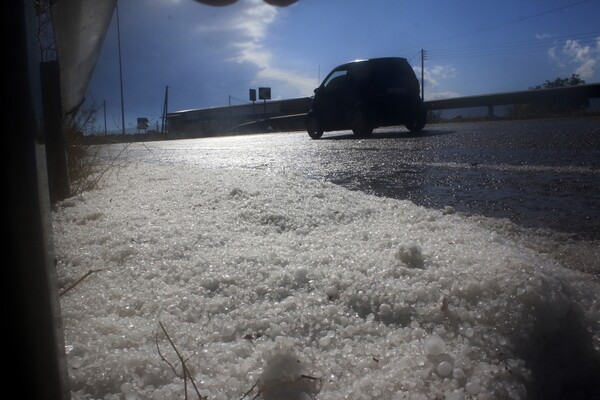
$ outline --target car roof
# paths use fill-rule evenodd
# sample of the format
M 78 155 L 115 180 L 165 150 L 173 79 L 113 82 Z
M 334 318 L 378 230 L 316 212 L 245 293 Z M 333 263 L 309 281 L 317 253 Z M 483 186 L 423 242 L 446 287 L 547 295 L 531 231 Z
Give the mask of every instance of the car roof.
M 380 58 L 358 59 L 339 65 L 334 69 L 345 67 L 359 63 L 368 62 L 390 62 L 394 61 L 407 62 L 407 59 L 402 57 L 378 57 Z

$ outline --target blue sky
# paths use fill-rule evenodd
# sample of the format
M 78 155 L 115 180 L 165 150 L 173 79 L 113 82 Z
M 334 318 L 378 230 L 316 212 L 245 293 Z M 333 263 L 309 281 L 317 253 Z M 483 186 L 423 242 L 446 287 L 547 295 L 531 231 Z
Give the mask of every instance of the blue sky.
M 287 7 L 273 7 L 260 0 L 240 0 L 227 7 L 211 7 L 192 0 L 119 0 L 119 9 L 124 101 L 127 128 L 133 128 L 137 117 L 148 117 L 152 125 L 160 121 L 165 97 L 165 87 L 169 86 L 168 111 L 242 104 L 248 101 L 249 88 L 270 87 L 273 100 L 308 96 L 333 67 L 353 59 L 392 56 L 406 57 L 420 77 L 421 64 L 420 51 L 425 50 L 425 98 L 429 99 L 519 90 L 559 77 L 566 77 L 576 73 L 588 83 L 600 82 L 600 0 L 510 0 L 500 1 L 446 0 L 300 0 Z M 121 128 L 121 108 L 116 15 L 114 15 L 86 96 L 87 105 L 106 106 L 108 130 Z M 103 127 L 103 115 L 97 122 Z

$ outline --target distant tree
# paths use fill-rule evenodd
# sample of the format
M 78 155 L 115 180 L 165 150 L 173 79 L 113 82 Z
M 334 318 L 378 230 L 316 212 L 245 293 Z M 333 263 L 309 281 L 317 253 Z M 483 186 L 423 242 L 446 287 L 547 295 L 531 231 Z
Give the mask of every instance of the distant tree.
M 559 115 L 566 115 L 581 114 L 589 105 L 589 99 L 563 99 L 565 100 L 543 102 L 539 103 L 515 105 L 511 113 L 512 118 L 521 118 L 544 117 Z M 546 80 L 544 83 L 529 87 L 529 90 L 537 90 L 575 86 L 587 83 L 577 74 L 573 74 L 569 77 L 562 78 L 558 77 L 553 80 Z
M 555 88 L 572 86 L 581 85 L 587 83 L 577 74 L 573 74 L 568 78 L 562 78 L 558 77 L 553 80 L 547 80 L 542 84 L 534 86 L 529 88 L 531 90 L 543 89 L 548 88 Z

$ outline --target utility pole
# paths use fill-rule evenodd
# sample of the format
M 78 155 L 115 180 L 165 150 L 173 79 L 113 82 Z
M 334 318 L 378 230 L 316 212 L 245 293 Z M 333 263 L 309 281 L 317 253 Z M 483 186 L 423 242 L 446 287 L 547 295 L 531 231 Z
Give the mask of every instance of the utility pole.
M 167 132 L 167 122 L 168 104 L 168 91 L 169 87 L 167 85 L 165 88 L 165 94 L 163 108 L 162 122 L 161 133 L 163 133 L 163 134 Z
M 119 19 L 118 4 L 118 0 L 115 4 L 116 15 L 117 25 L 118 50 L 119 65 L 120 85 L 121 106 L 122 120 L 122 134 L 125 135 L 125 122 L 124 107 L 123 84 L 122 68 L 121 51 L 120 27 Z
M 229 125 L 232 125 L 232 119 L 231 102 L 231 96 L 229 93 L 228 98 L 228 111 Z
M 106 107 L 106 100 L 103 100 L 103 104 L 104 118 L 104 133 L 106 137 L 107 135 L 107 126 Z
M 421 49 L 421 96 L 424 101 L 424 49 Z

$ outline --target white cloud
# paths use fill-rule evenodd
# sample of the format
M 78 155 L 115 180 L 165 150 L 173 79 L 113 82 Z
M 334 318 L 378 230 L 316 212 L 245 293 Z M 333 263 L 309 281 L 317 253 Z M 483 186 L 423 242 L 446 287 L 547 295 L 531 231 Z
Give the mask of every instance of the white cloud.
M 437 65 L 430 69 L 430 74 L 433 76 L 441 78 L 452 78 L 456 76 L 456 69 L 452 66 L 447 65 L 443 66 L 441 65 Z M 427 73 L 427 68 L 425 70 Z
M 242 64 L 249 64 L 257 69 L 254 83 L 259 83 L 267 81 L 278 81 L 289 89 L 289 91 L 298 95 L 310 95 L 315 87 L 315 81 L 293 71 L 284 69 L 274 64 L 273 60 L 277 58 L 270 49 L 265 46 L 264 40 L 267 36 L 270 29 L 280 15 L 281 10 L 268 4 L 262 0 L 247 0 L 238 2 L 235 11 L 225 17 L 212 21 L 205 21 L 197 27 L 199 33 L 219 34 L 228 38 L 228 42 L 221 42 L 231 50 L 231 55 L 225 60 Z
M 194 29 L 202 35 L 208 33 L 216 33 L 234 41 L 243 43 L 250 42 L 257 42 L 263 39 L 266 35 L 269 25 L 275 21 L 278 12 L 276 8 L 265 3 L 261 0 L 248 0 L 238 2 L 236 7 L 219 8 L 218 18 L 209 13 L 194 25 Z
M 590 56 L 591 52 L 590 46 L 582 46 L 575 40 L 567 40 L 563 48 L 563 53 L 574 58 L 578 62 L 584 62 L 588 60 Z
M 456 97 L 457 94 L 449 91 L 441 92 L 436 92 L 436 88 L 440 86 L 440 82 L 446 79 L 454 78 L 456 75 L 456 68 L 450 65 L 436 65 L 431 67 L 425 67 L 424 73 L 425 87 L 425 96 L 427 100 L 439 99 L 443 98 Z M 419 79 L 421 78 L 421 67 L 413 67 L 414 71 Z
M 594 75 L 594 71 L 596 67 L 597 61 L 596 59 L 589 59 L 585 61 L 584 60 L 583 64 L 578 67 L 575 71 L 575 73 L 579 75 L 580 77 L 584 79 L 588 79 Z
M 544 34 L 536 34 L 536 39 L 541 40 L 543 40 L 548 39 L 553 37 L 554 35 L 546 33 L 542 33 Z
M 458 93 L 450 91 L 435 92 L 427 91 L 426 89 L 425 94 L 425 100 L 437 100 L 451 98 L 458 97 L 459 95 Z
M 247 37 L 257 41 L 263 39 L 267 32 L 269 25 L 274 22 L 278 12 L 276 8 L 268 5 L 261 0 L 250 0 L 245 3 L 245 6 L 240 13 L 235 16 L 230 26 L 241 31 Z
M 562 46 L 554 46 L 549 49 L 547 53 L 550 60 L 555 63 L 561 68 L 570 68 L 572 73 L 578 74 L 583 79 L 589 79 L 593 77 L 596 72 L 597 67 L 600 61 L 600 37 L 597 37 L 595 43 L 590 45 L 582 45 L 578 40 L 566 40 Z
M 442 81 L 456 77 L 456 68 L 450 65 L 435 65 L 431 67 L 425 67 L 424 73 L 425 87 L 425 100 L 434 100 L 447 98 L 458 97 L 457 93 L 450 91 L 438 91 L 439 86 L 443 86 Z M 413 69 L 420 81 L 421 77 L 421 67 L 414 67 Z
M 233 47 L 237 49 L 235 55 L 228 60 L 242 63 L 246 62 L 254 65 L 260 69 L 270 68 L 269 67 L 271 63 L 272 55 L 270 51 L 264 49 L 263 45 L 258 42 L 250 41 L 243 42 L 238 42 L 233 44 Z
M 298 91 L 301 96 L 308 96 L 312 94 L 314 89 L 316 86 L 316 82 L 314 78 L 309 78 L 292 71 L 270 67 L 269 68 L 265 68 L 259 71 L 256 77 L 258 81 L 263 81 L 276 80 L 288 85 L 291 86 Z
M 557 53 L 557 48 L 555 47 L 550 47 L 552 48 L 548 49 L 547 54 L 550 60 L 556 64 L 559 68 L 565 68 L 566 64 L 562 61 L 560 57 Z

